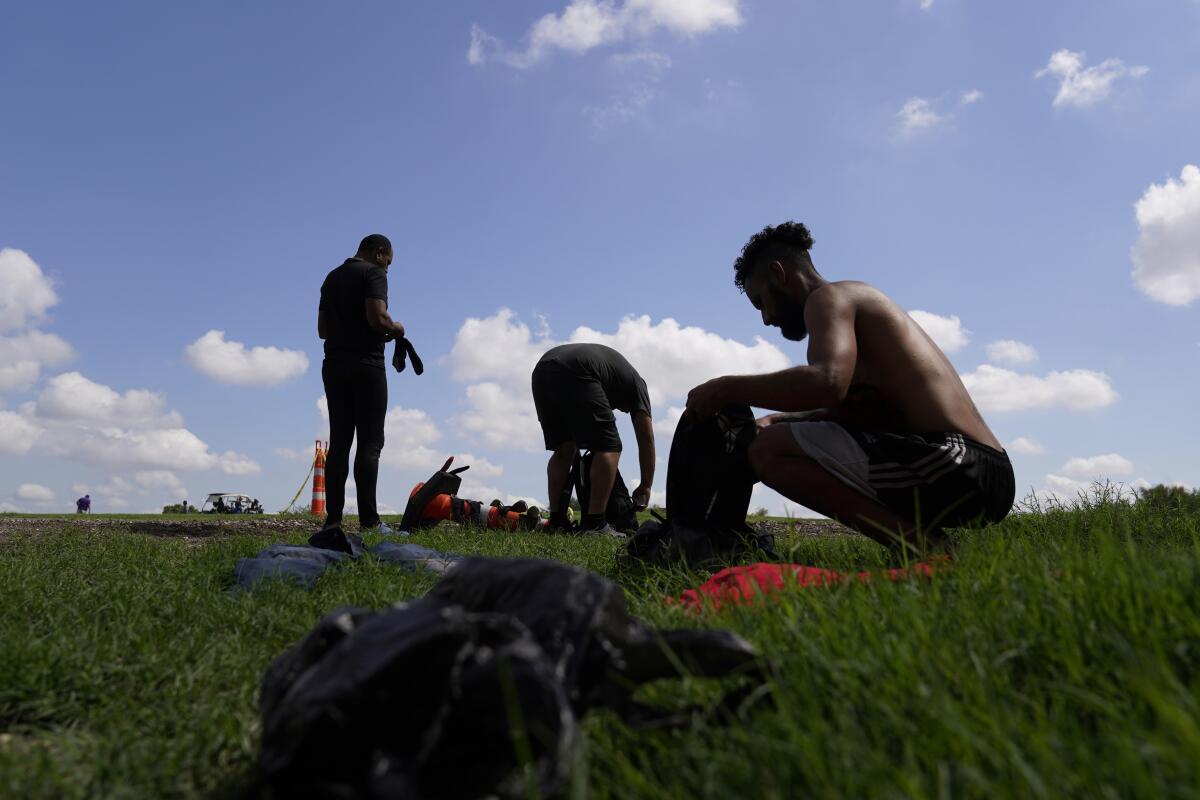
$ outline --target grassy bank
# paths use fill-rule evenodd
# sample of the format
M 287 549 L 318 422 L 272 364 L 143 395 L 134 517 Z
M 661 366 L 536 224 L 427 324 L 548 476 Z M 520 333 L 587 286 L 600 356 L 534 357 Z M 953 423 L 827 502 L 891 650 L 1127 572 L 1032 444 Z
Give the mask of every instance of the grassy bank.
M 923 582 L 857 584 L 788 593 L 780 602 L 693 618 L 661 601 L 706 577 L 677 571 L 621 572 L 612 542 L 578 538 L 434 531 L 415 540 L 447 551 L 558 558 L 610 576 L 624 585 L 635 613 L 661 626 L 711 625 L 736 629 L 778 662 L 777 709 L 757 712 L 737 726 L 635 734 L 604 714 L 588 718 L 585 762 L 577 784 L 583 797 L 611 797 L 1195 797 L 1200 777 L 1200 516 L 1100 500 L 1082 506 L 1017 515 L 1001 525 L 957 540 L 957 567 Z M 256 691 L 264 667 L 327 610 L 343 604 L 377 607 L 425 592 L 435 579 L 364 561 L 327 574 L 310 593 L 281 584 L 246 596 L 226 592 L 235 558 L 254 554 L 272 538 L 239 535 L 194 542 L 129 533 L 74 529 L 69 518 L 36 536 L 13 533 L 0 548 L 0 797 L 159 797 L 228 794 L 243 787 L 252 769 L 258 738 Z M 882 565 L 882 551 L 859 538 L 795 536 L 787 541 L 791 561 L 856 570 Z M 654 693 L 657 702 L 676 703 L 703 690 L 686 681 Z

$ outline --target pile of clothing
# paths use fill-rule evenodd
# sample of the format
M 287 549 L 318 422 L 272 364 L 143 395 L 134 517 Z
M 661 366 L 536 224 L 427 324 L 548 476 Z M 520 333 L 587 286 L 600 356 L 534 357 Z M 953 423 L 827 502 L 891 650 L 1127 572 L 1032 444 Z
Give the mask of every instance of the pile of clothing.
M 450 798 L 558 796 L 579 756 L 579 719 L 592 708 L 608 708 L 633 727 L 685 725 L 701 714 L 725 722 L 749 713 L 751 703 L 764 695 L 765 665 L 748 642 L 731 632 L 719 630 L 657 630 L 629 616 L 621 588 L 599 576 L 565 564 L 541 560 L 468 558 L 458 563 L 425 597 L 380 611 L 342 607 L 325 616 L 307 636 L 274 661 L 264 676 L 260 698 L 263 727 L 258 790 L 263 797 Z M 647 682 L 686 675 L 717 678 L 744 677 L 716 705 L 671 710 L 648 707 L 632 700 L 633 691 Z
M 390 542 L 381 542 L 367 549 L 360 537 L 344 532 L 339 526 L 322 530 L 310 537 L 308 545 L 272 544 L 253 557 L 239 559 L 234 568 L 234 584 L 241 589 L 252 589 L 269 580 L 285 580 L 310 590 L 317 580 L 328 568 L 357 559 L 368 553 L 380 561 L 396 564 L 405 569 L 444 573 L 461 560 L 461 556 L 443 553 L 417 544 Z

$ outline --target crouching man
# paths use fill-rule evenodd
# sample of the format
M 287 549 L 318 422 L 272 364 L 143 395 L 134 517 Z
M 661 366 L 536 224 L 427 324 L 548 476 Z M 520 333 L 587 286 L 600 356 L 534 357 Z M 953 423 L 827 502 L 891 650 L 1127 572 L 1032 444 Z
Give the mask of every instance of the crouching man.
M 635 507 L 642 508 L 648 506 L 655 465 L 655 449 L 650 405 L 646 383 L 628 361 L 616 350 L 600 344 L 581 343 L 556 346 L 542 356 L 532 373 L 532 391 L 547 450 L 553 451 L 547 466 L 548 494 L 551 507 L 550 529 L 568 529 L 567 506 L 570 494 L 568 483 L 572 464 L 579 449 L 590 450 L 593 455 L 589 476 L 590 494 L 580 532 L 621 535 L 606 522 L 604 513 L 615 482 L 622 445 L 615 423 L 614 409 L 630 413 L 638 446 L 641 483 L 631 492 Z
M 753 468 L 761 481 L 791 500 L 833 518 L 888 546 L 921 548 L 942 538 L 942 528 L 975 526 L 1001 521 L 1013 505 L 1015 486 L 1010 460 L 975 406 L 953 366 L 926 333 L 888 297 L 868 284 L 854 281 L 829 282 L 818 273 L 808 253 L 814 242 L 804 224 L 789 222 L 762 230 L 748 241 L 735 264 L 735 285 L 745 293 L 767 326 L 778 327 L 785 338 L 797 342 L 809 336 L 808 363 L 769 374 L 719 377 L 694 388 L 688 397 L 688 412 L 707 417 L 731 402 L 782 412 L 759 419 L 759 432 L 748 453 Z

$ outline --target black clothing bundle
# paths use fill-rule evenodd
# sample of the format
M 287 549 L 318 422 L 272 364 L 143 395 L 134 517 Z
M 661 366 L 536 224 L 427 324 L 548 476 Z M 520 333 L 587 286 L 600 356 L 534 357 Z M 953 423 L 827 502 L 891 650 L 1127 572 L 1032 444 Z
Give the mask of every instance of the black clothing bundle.
M 336 609 L 270 666 L 263 680 L 260 702 L 263 724 L 259 790 L 264 797 L 451 798 L 555 796 L 563 789 L 579 748 L 579 718 L 591 708 L 608 707 L 631 725 L 650 727 L 685 723 L 698 709 L 664 712 L 632 701 L 634 689 L 655 679 L 681 677 L 681 670 L 704 677 L 743 675 L 760 685 L 764 675 L 753 647 L 732 632 L 716 630 L 658 631 L 628 615 L 622 589 L 601 577 L 567 565 L 540 560 L 471 558 L 458 563 L 424 598 L 379 611 L 351 608 Z M 728 712 L 752 695 L 752 688 L 731 692 L 717 708 Z

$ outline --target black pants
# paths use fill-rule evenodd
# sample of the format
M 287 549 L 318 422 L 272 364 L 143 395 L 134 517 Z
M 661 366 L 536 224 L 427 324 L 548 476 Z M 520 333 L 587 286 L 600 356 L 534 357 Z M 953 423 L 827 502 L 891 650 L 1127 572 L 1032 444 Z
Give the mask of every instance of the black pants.
M 384 442 L 384 423 L 387 406 L 387 381 L 384 367 L 326 360 L 323 364 L 322 373 L 330 420 L 330 442 L 326 465 L 327 526 L 340 524 L 345 506 L 345 486 L 349 469 L 349 453 L 357 432 L 357 451 L 354 464 L 360 522 L 361 527 L 373 527 L 379 523 L 376 496 L 379 459 Z

